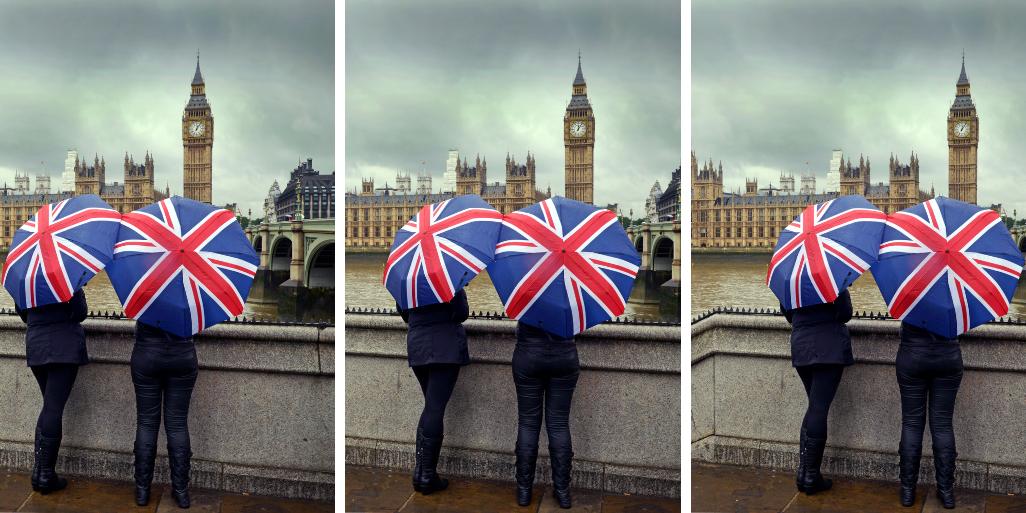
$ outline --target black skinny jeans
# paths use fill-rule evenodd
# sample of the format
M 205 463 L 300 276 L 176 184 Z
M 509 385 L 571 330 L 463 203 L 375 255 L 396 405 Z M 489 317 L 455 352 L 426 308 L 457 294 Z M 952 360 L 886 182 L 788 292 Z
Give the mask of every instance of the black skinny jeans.
M 444 416 L 446 407 L 454 389 L 460 370 L 460 366 L 455 364 L 431 364 L 412 367 L 419 383 L 425 400 L 425 404 L 418 423 L 418 427 L 427 438 L 438 438 L 444 435 Z
M 828 418 L 829 409 L 835 395 L 843 374 L 844 366 L 835 364 L 821 364 L 808 366 L 795 367 L 803 383 L 808 399 L 808 407 L 801 426 L 806 429 L 807 435 L 812 438 L 821 439 L 827 438 Z
M 518 343 L 513 353 L 512 368 L 518 403 L 518 433 L 516 445 L 518 450 L 537 451 L 543 408 L 550 453 L 555 453 L 572 450 L 571 434 L 569 428 L 569 417 L 573 395 L 579 375 L 580 366 L 576 345 L 570 342 L 541 345 Z
M 963 374 L 963 365 L 960 347 L 957 342 L 941 343 L 936 341 L 930 345 L 907 344 L 902 342 L 896 356 L 896 373 L 900 391 L 902 410 L 902 429 L 899 450 L 915 459 L 922 455 L 922 439 L 928 410 L 934 454 L 955 454 L 955 441 L 953 429 L 953 413 L 957 394 Z
M 137 406 L 136 447 L 155 447 L 160 426 L 162 408 L 169 452 L 176 449 L 187 451 L 191 449 L 188 427 L 188 413 L 192 392 L 198 375 L 198 365 L 194 343 L 177 341 L 144 342 L 136 341 L 131 358 L 131 368 Z
M 79 366 L 75 364 L 47 364 L 30 367 L 37 382 L 43 397 L 43 406 L 37 420 L 37 430 L 44 436 L 51 438 L 62 438 L 62 419 L 64 410 L 77 376 Z

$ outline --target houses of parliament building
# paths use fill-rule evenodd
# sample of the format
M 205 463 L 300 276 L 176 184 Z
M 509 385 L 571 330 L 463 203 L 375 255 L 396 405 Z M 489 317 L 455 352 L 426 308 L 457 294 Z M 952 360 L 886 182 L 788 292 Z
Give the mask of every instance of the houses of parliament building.
M 883 212 L 891 213 L 908 208 L 935 196 L 933 189 L 926 193 L 920 187 L 920 161 L 914 152 L 905 164 L 892 154 L 888 163 L 888 184 L 871 182 L 871 165 L 868 157 L 860 156 L 858 163 L 841 158 L 838 167 L 839 185 L 838 190 L 819 193 L 807 190 L 795 194 L 793 187 L 775 188 L 771 186 L 760 189 L 757 180 L 746 180 L 745 192 L 726 192 L 723 187 L 723 167 L 708 160 L 700 166 L 693 151 L 691 157 L 691 187 L 692 248 L 759 248 L 770 250 L 774 247 L 780 233 L 806 206 L 823 202 L 844 195 L 862 195 Z M 977 169 L 978 119 L 971 95 L 963 57 L 961 73 L 956 85 L 956 97 L 947 115 L 948 169 L 948 197 L 973 204 L 977 203 Z M 782 174 L 780 183 L 793 182 L 793 178 Z
M 395 188 L 388 185 L 376 188 L 373 179 L 363 179 L 360 191 L 347 192 L 345 196 L 345 246 L 347 250 L 387 250 L 391 245 L 397 231 L 425 205 L 439 202 L 460 195 L 475 194 L 480 196 L 494 208 L 504 214 L 525 208 L 551 196 L 551 188 L 544 193 L 537 189 L 535 157 L 528 152 L 525 161 L 521 162 L 507 154 L 505 164 L 505 183 L 489 182 L 487 159 L 477 155 L 472 164 L 469 158 L 455 157 L 455 167 L 446 171 L 455 174 L 455 189 L 432 193 L 430 176 L 418 176 L 418 186 L 414 190 L 409 174 L 397 173 Z M 579 55 L 578 67 L 572 86 L 572 96 L 564 114 L 563 127 L 565 186 L 565 197 L 589 204 L 593 203 L 594 172 L 593 159 L 595 119 L 588 97 Z

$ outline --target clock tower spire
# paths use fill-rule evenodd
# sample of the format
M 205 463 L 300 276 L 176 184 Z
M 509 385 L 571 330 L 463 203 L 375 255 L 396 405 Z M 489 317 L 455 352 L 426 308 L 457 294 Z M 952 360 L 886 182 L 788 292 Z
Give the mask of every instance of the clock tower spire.
M 184 197 L 207 203 L 212 203 L 212 162 L 213 118 L 205 94 L 205 83 L 200 70 L 199 52 L 197 52 L 196 68 L 191 85 L 191 94 L 182 118 L 182 131 L 184 156 L 183 185 L 183 193 Z
M 948 178 L 949 186 L 948 197 L 972 204 L 977 204 L 977 163 L 978 129 L 979 123 L 975 106 L 970 93 L 970 83 L 966 73 L 964 55 L 963 51 L 961 71 L 956 86 L 956 97 L 949 111 L 947 122 L 947 132 L 949 152 Z
M 586 82 L 583 75 L 579 52 L 577 73 L 572 85 L 572 96 L 564 116 L 565 178 L 565 197 L 593 205 L 594 172 L 593 163 L 594 133 L 595 121 L 591 105 L 588 99 Z

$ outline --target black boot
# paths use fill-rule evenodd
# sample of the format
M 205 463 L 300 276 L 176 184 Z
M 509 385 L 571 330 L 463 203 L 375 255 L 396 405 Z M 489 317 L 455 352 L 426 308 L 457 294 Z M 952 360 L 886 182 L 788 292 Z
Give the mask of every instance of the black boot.
M 805 490 L 803 485 L 803 481 L 806 467 L 805 461 L 806 447 L 807 431 L 805 427 L 802 427 L 800 433 L 799 451 L 798 460 L 798 466 L 796 474 L 796 486 L 799 492 L 804 492 Z
M 938 451 L 935 449 L 934 459 L 937 487 L 937 496 L 945 509 L 952 509 L 955 507 L 954 486 L 954 479 L 956 452 L 952 450 L 946 450 Z
M 145 445 L 141 444 L 137 441 L 134 448 L 135 490 L 135 498 L 137 506 L 146 506 L 149 500 L 154 469 L 156 453 L 156 447 L 153 445 Z
M 35 455 L 35 462 L 38 466 L 37 491 L 44 495 L 54 491 L 63 490 L 67 485 L 67 480 L 59 477 L 55 470 L 61 438 L 53 438 L 44 436 L 40 432 L 39 441 Z
M 169 447 L 168 454 L 172 487 L 171 494 L 175 502 L 179 508 L 186 509 L 190 507 L 191 503 L 188 490 L 192 451 L 188 448 L 177 448 L 173 449 Z
M 571 506 L 571 495 L 570 491 L 571 471 L 573 453 L 571 447 L 561 448 L 554 448 L 549 446 L 553 488 L 553 495 L 562 509 L 569 509 Z
M 915 449 L 903 447 L 899 447 L 899 468 L 900 494 L 900 501 L 903 507 L 909 507 L 914 505 L 920 466 L 921 454 L 921 449 Z
M 437 465 L 442 443 L 442 437 L 430 438 L 424 435 L 422 429 L 418 428 L 416 447 L 416 464 L 413 479 L 413 486 L 416 491 L 426 495 L 446 489 L 448 485 L 448 480 L 440 478 L 437 474 Z
M 823 454 L 825 449 L 826 439 L 817 439 L 812 437 L 807 434 L 804 446 L 804 453 L 803 457 L 805 464 L 805 471 L 802 477 L 800 489 L 804 487 L 804 492 L 808 495 L 812 495 L 818 492 L 828 490 L 832 487 L 832 480 L 823 478 L 820 470 Z
M 515 452 L 516 458 L 516 495 L 518 506 L 529 506 L 532 500 L 532 492 L 536 466 L 537 454 L 538 450 L 536 446 L 532 448 L 526 447 L 521 447 L 519 442 Z
M 40 467 L 38 457 L 35 457 L 31 477 L 31 485 L 33 491 L 39 491 L 39 487 L 38 483 Z M 38 454 L 39 448 L 40 431 L 38 425 L 35 430 L 34 447 L 34 455 Z

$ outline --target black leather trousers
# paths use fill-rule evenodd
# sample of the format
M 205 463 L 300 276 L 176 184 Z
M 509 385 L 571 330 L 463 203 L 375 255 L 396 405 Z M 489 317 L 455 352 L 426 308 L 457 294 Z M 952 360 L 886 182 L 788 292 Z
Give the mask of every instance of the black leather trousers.
M 131 369 L 137 404 L 137 420 L 136 447 L 155 447 L 161 420 L 162 410 L 169 452 L 174 450 L 187 451 L 191 448 L 188 427 L 188 413 L 192 392 L 198 375 L 198 365 L 194 343 L 180 341 L 142 342 L 136 341 L 131 358 Z
M 519 450 L 537 450 L 543 412 L 549 443 L 550 452 L 569 453 L 572 448 L 569 426 L 569 417 L 572 400 L 580 369 L 576 344 L 566 343 L 543 345 L 517 344 L 512 359 L 512 368 L 518 403 L 518 435 L 516 445 Z
M 953 460 L 956 452 L 953 428 L 953 412 L 957 394 L 963 374 L 963 364 L 960 348 L 957 343 L 907 344 L 902 342 L 896 356 L 896 373 L 900 391 L 902 410 L 902 429 L 899 450 L 917 462 L 922 453 L 922 439 L 927 415 L 930 421 L 934 457 L 947 455 Z

